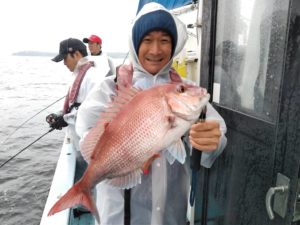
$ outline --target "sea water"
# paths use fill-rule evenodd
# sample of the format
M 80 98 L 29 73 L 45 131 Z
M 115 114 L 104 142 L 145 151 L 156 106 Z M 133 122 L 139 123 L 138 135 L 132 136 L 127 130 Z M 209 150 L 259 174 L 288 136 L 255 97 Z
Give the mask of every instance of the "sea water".
M 0 165 L 14 155 L 48 131 L 49 127 L 44 118 L 50 113 L 57 112 L 62 108 L 63 100 L 54 103 L 65 95 L 72 78 L 71 72 L 63 65 L 63 62 L 55 63 L 49 57 L 27 56 L 11 56 L 7 57 L 0 57 L 0 157 Z M 64 131 L 54 130 L 25 150 L 15 158 L 0 168 L 0 225 L 38 225 L 40 221 L 49 190 L 56 165 L 57 160 L 59 156 L 64 136 Z M 27 119 L 31 119 L 21 126 Z M 51 107 L 47 108 L 50 104 L 54 104 Z

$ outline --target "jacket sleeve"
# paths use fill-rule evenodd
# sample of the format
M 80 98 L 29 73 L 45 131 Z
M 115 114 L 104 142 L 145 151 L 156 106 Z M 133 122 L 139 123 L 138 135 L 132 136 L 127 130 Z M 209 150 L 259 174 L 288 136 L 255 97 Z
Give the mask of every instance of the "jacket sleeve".
M 77 114 L 76 129 L 77 134 L 79 135 L 82 141 L 84 137 L 92 127 L 94 127 L 99 117 L 99 114 L 104 111 L 108 103 L 112 101 L 112 98 L 115 94 L 115 88 L 114 75 L 106 78 L 103 82 L 95 84 L 96 85 L 89 94 L 84 102 L 80 106 Z

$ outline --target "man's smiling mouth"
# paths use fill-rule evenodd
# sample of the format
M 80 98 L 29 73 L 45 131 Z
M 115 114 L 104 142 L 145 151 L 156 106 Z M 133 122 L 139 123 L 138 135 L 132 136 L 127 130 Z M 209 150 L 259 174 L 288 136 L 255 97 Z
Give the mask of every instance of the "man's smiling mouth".
M 146 58 L 147 61 L 152 62 L 162 62 L 163 60 L 163 58 L 154 59 L 152 58 Z

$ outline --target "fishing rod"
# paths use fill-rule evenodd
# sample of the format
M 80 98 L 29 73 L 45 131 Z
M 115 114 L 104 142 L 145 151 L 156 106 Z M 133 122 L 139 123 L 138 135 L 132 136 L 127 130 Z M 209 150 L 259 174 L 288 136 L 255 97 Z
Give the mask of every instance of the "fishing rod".
M 191 172 L 191 177 L 190 194 L 189 201 L 191 209 L 191 219 L 190 224 L 193 225 L 195 224 L 195 215 L 194 217 L 195 211 L 195 200 L 197 189 L 197 184 L 198 174 L 201 168 L 201 165 L 202 151 L 197 150 L 193 146 L 190 164 Z M 206 118 L 207 108 L 207 106 L 205 106 L 200 114 L 198 122 L 205 122 Z M 203 225 L 207 223 L 204 220 L 204 216 L 203 216 L 205 211 L 203 207 L 202 209 L 201 224 Z M 204 203 L 201 205 L 205 205 Z
M 0 165 L 0 169 L 1 168 L 6 164 L 13 159 L 18 155 L 27 149 L 32 145 L 38 141 L 46 135 L 54 130 L 56 128 L 51 128 L 51 129 L 32 142 L 28 145 L 22 149 L 17 153 L 11 157 L 3 163 Z
M 190 198 L 189 201 L 191 206 L 193 206 L 195 201 L 196 191 L 197 183 L 197 179 L 198 173 L 201 167 L 201 163 L 202 151 L 196 150 L 198 149 L 193 148 L 192 151 L 191 160 L 191 164 L 190 166 L 192 171 L 191 186 Z M 205 122 L 206 118 L 207 106 L 205 106 L 202 111 L 199 117 L 199 122 Z
M 66 97 L 64 96 L 63 96 L 52 103 L 35 114 L 29 118 L 21 124 L 12 132 L 7 136 L 5 140 L 1 142 L 1 144 L 5 144 L 8 139 L 18 130 L 24 126 L 22 125 L 24 125 L 29 121 L 42 112 L 48 108 L 64 98 Z
M 123 63 L 122 61 L 122 65 L 123 65 L 128 57 L 129 53 L 129 50 L 124 58 Z

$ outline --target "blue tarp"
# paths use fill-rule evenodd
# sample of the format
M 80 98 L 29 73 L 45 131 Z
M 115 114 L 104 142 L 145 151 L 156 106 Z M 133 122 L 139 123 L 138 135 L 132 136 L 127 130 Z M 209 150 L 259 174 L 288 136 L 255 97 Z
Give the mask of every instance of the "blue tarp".
M 139 12 L 139 11 L 142 7 L 144 5 L 147 3 L 151 2 L 155 2 L 159 3 L 165 7 L 170 10 L 176 8 L 190 4 L 194 1 L 192 0 L 140 0 L 139 3 L 137 12 Z

